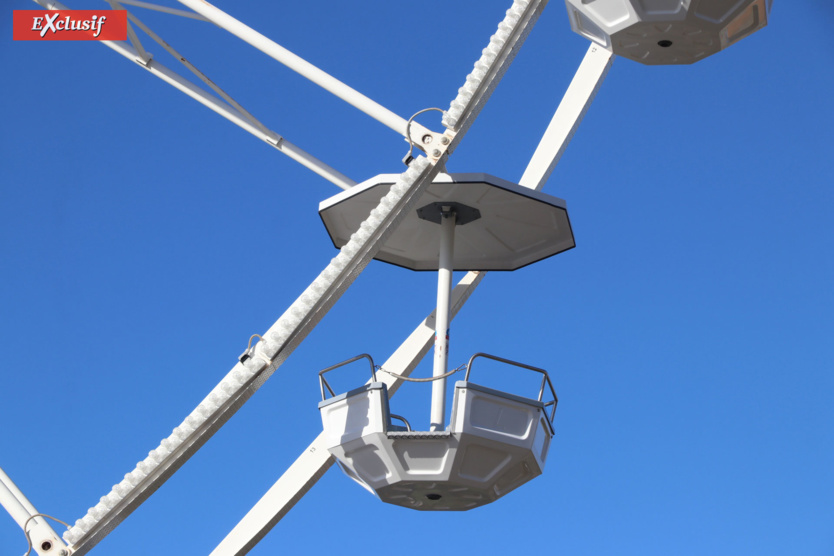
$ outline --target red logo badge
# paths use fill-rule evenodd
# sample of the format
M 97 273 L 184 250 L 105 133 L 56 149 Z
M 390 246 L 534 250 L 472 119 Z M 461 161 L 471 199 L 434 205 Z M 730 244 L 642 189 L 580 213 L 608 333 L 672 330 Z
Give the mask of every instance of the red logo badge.
M 33 10 L 13 10 L 13 40 L 127 40 L 127 13 L 123 10 L 57 10 L 53 11 Z

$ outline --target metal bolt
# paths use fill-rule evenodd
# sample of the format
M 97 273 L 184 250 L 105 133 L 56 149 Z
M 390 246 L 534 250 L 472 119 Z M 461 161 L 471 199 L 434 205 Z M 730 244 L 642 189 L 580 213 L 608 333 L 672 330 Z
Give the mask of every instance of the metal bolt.
M 69 552 L 67 550 L 63 549 L 60 552 L 60 556 L 68 556 L 69 554 Z
M 435 157 L 440 157 L 441 153 L 442 152 L 438 149 L 434 149 L 432 152 L 432 156 Z
M 422 139 L 423 144 L 427 145 L 431 143 L 433 141 L 433 137 L 429 134 L 427 134 L 423 136 Z
M 441 137 L 441 142 L 443 145 L 447 145 L 450 143 L 450 139 L 448 137 L 444 136 Z

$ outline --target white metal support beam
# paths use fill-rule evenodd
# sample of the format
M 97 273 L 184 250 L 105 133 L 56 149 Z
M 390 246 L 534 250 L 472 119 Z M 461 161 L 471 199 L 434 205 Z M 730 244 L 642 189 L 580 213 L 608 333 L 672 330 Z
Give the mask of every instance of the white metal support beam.
M 333 464 L 335 460 L 325 448 L 323 432 L 313 442 L 222 541 L 210 556 L 241 556 L 249 552 L 292 508 L 315 484 Z M 567 92 L 561 102 L 524 173 L 520 184 L 531 189 L 541 190 L 551 172 L 563 154 L 608 72 L 614 56 L 596 50 L 596 46 L 592 44 Z M 434 312 L 432 312 L 384 364 L 383 368 L 407 377 L 430 349 L 435 336 Z M 450 321 L 457 314 L 487 273 L 468 272 L 452 291 Z M 381 373 L 377 378 L 387 383 L 390 397 L 394 394 L 403 381 Z M 592 65 L 596 70 L 596 74 L 587 68 Z M 608 60 L 603 64 L 596 63 L 602 59 Z M 589 55 L 595 62 L 589 62 Z
M 169 7 L 137 0 L 120 0 L 122 4 L 129 5 L 178 16 L 204 21 L 208 21 L 206 18 L 199 14 L 197 14 L 191 11 L 174 9 Z
M 329 92 L 407 138 L 407 120 L 342 82 L 233 17 L 204 0 L 177 0 L 182 4 L 203 16 L 216 25 L 226 30 Z M 412 137 L 420 137 L 431 132 L 417 122 L 411 122 Z M 416 141 L 415 145 L 422 148 L 420 143 Z
M 342 189 L 347 189 L 353 186 L 356 182 L 282 137 L 273 131 L 253 124 L 254 118 L 247 113 L 243 113 L 223 102 L 157 61 L 150 58 L 145 64 L 141 54 L 125 41 L 99 41 L 124 57 L 135 62 L 141 67 L 246 131 L 267 143 L 274 148 Z M 69 9 L 60 2 L 52 0 L 33 0 L 38 4 L 49 10 L 65 10 Z
M 453 210 L 441 211 L 437 298 L 435 313 L 436 318 L 433 375 L 431 403 L 430 424 L 430 431 L 441 431 L 445 430 L 446 396 L 446 378 L 440 378 L 446 373 L 448 365 L 449 337 L 454 251 L 454 238 L 457 216 Z
M 172 57 L 180 62 L 190 71 L 207 85 L 218 95 L 258 129 L 270 138 L 270 142 L 277 145 L 282 139 L 278 134 L 270 130 L 265 126 L 222 89 L 218 86 L 201 71 L 135 16 L 131 13 L 127 11 L 127 17 L 152 39 L 166 50 Z M 115 0 L 107 0 L 119 9 L 125 9 Z
M 525 187 L 540 190 L 558 163 L 599 90 L 612 64 L 615 57 L 610 51 L 592 43 L 565 94 L 519 183 Z
M 68 556 L 69 552 L 66 545 L 43 517 L 37 511 L 33 505 L 4 471 L 0 467 L 0 503 L 22 529 L 31 546 L 38 555 L 57 555 Z

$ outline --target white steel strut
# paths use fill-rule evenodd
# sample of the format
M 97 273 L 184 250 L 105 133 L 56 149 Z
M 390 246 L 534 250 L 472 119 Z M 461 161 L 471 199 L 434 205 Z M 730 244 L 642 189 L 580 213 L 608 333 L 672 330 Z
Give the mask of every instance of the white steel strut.
M 29 543 L 30 550 L 34 549 L 37 554 L 48 554 L 64 556 L 68 556 L 69 552 L 66 548 L 66 545 L 48 523 L 42 514 L 38 513 L 34 506 L 25 496 L 1 467 L 0 470 L 0 503 L 22 529 Z
M 183 17 L 195 19 L 203 21 L 209 21 L 203 16 L 187 10 L 181 10 L 137 0 L 121 0 L 121 4 L 130 5 L 173 15 L 177 15 Z
M 241 556 L 249 552 L 290 510 L 314 485 L 336 460 L 327 451 L 322 432 L 212 552 L 210 556 Z M 606 77 L 615 57 L 609 52 L 592 44 L 583 60 L 524 173 L 520 185 L 540 191 L 568 145 Z M 437 325 L 433 311 L 413 332 L 382 366 L 397 375 L 408 376 L 430 349 Z M 454 318 L 487 273 L 481 272 L 467 272 L 451 293 L 450 319 Z M 389 396 L 393 396 L 403 381 L 390 375 L 380 374 L 377 379 L 387 383 Z
M 334 95 L 392 129 L 407 139 L 408 135 L 407 129 L 408 121 L 347 85 L 248 26 L 204 0 L 177 0 L 182 4 L 203 16 L 208 20 L 231 33 Z M 421 137 L 432 132 L 419 124 L 412 121 L 411 126 L 413 135 Z
M 257 137 L 284 154 L 342 189 L 347 189 L 356 184 L 356 182 L 290 142 L 273 131 L 266 128 L 246 111 L 235 108 L 239 104 L 232 102 L 232 106 L 205 91 L 152 58 L 141 47 L 141 52 L 130 43 L 123 41 L 99 41 L 164 81 L 251 134 Z M 49 10 L 65 10 L 70 8 L 55 0 L 33 0 L 38 4 Z M 185 65 L 194 71 L 197 69 L 185 61 Z M 231 98 L 223 94 L 227 101 Z M 175 54 L 177 60 L 182 57 Z M 134 33 L 133 38 L 139 42 Z M 135 22 L 135 18 L 130 19 Z
M 519 183 L 527 187 L 540 190 L 558 163 L 599 90 L 612 64 L 615 57 L 611 52 L 593 43 L 589 48 L 523 175 Z
M 438 279 L 437 294 L 435 336 L 435 350 L 433 370 L 433 377 L 441 377 L 446 374 L 448 363 L 451 294 L 452 286 L 454 246 L 454 236 L 456 221 L 456 213 L 448 209 L 441 212 Z M 432 383 L 430 431 L 442 431 L 445 427 L 445 410 L 446 378 L 437 378 Z

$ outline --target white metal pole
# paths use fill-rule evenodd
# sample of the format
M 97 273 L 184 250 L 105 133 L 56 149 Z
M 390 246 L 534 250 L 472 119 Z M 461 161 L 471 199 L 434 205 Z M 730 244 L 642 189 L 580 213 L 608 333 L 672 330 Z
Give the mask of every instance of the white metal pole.
M 446 373 L 448 365 L 449 332 L 450 312 L 450 298 L 452 286 L 454 239 L 456 216 L 455 212 L 444 207 L 441 216 L 441 228 L 440 239 L 435 336 L 435 351 L 433 373 L 433 377 L 439 377 Z M 442 378 L 432 381 L 431 416 L 430 431 L 442 431 L 445 427 L 446 378 Z
M 32 516 L 39 515 L 34 506 L 4 471 L 0 467 L 0 503 L 28 536 L 36 553 L 41 554 L 59 554 L 54 549 L 66 548 L 66 545 L 45 519 Z
M 22 501 L 16 495 L 14 491 L 16 489 L 10 481 L 7 482 L 8 477 L 0 471 L 0 503 L 20 527 L 23 528 L 26 522 L 31 516 L 37 512 L 32 509 L 26 507 Z
M 398 115 L 342 82 L 216 7 L 204 0 L 177 0 L 182 4 L 203 16 L 213 23 L 231 33 L 289 68 L 402 135 L 406 137 L 407 120 Z M 421 137 L 427 130 L 413 121 L 411 127 L 415 137 Z
M 167 7 L 138 0 L 120 0 L 120 3 L 165 13 L 198 20 L 203 21 L 208 21 L 206 18 L 198 14 L 184 10 L 180 10 Z

